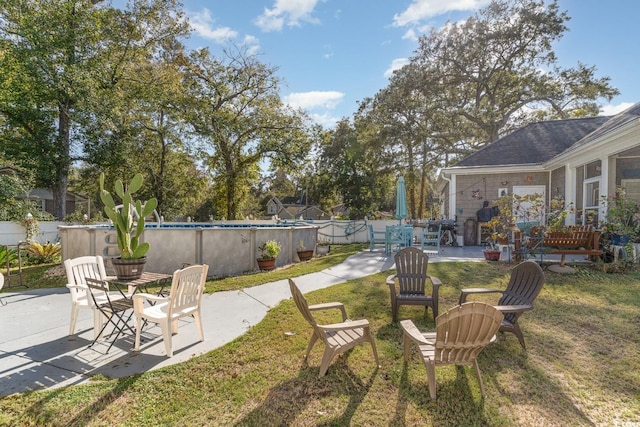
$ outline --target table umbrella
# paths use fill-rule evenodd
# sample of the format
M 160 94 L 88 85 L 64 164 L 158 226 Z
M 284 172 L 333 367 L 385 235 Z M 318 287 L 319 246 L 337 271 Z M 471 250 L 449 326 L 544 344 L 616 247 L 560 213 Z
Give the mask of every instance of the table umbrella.
M 400 176 L 397 181 L 396 200 L 396 207 L 395 216 L 401 223 L 403 219 L 407 217 L 408 211 L 407 213 L 406 191 L 404 177 Z

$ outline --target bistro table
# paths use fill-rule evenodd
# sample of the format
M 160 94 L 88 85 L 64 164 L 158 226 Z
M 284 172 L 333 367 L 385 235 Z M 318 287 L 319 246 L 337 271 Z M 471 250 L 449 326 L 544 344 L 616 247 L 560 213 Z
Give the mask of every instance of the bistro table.
M 155 294 L 164 296 L 170 289 L 172 281 L 173 275 L 169 274 L 148 272 L 143 272 L 140 278 L 131 280 L 121 280 L 114 276 L 107 277 L 104 281 L 109 284 L 113 284 L 123 296 L 123 300 L 109 301 L 111 316 L 104 313 L 107 318 L 110 318 L 109 322 L 113 324 L 117 333 L 116 337 L 111 343 L 109 350 L 117 338 L 125 332 L 125 328 L 135 335 L 133 328 L 128 323 L 132 315 L 124 316 L 124 311 L 129 310 L 133 310 L 133 294 L 140 292 L 144 292 L 148 293 L 150 287 L 159 286 L 161 287 Z M 114 317 L 116 311 L 123 312 Z M 123 293 L 126 286 L 127 294 Z M 145 319 L 143 329 L 147 323 Z M 116 303 L 120 307 L 114 307 Z M 118 319 L 120 322 L 113 322 Z M 169 289 L 166 289 L 168 284 Z M 117 319 L 112 318 L 117 316 Z
M 131 280 L 120 280 L 113 276 L 106 279 L 108 283 L 113 284 L 119 288 L 126 286 L 129 297 L 138 292 L 139 288 L 144 292 L 148 292 L 149 287 L 154 286 L 160 286 L 160 290 L 156 293 L 159 295 L 163 295 L 165 291 L 166 286 L 171 284 L 172 275 L 170 274 L 147 272 L 143 272 L 140 278 Z

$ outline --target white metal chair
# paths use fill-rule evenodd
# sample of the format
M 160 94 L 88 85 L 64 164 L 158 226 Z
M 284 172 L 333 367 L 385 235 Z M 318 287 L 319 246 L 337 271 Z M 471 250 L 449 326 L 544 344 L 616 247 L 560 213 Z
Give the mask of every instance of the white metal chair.
M 93 305 L 88 292 L 88 288 L 86 279 L 106 280 L 107 276 L 104 264 L 104 259 L 100 256 L 85 256 L 77 258 L 69 259 L 64 261 L 68 284 L 65 286 L 70 290 L 72 306 L 69 335 L 74 335 L 78 314 L 80 309 L 92 309 L 94 313 L 94 338 L 96 338 L 102 328 L 103 320 L 102 314 Z M 115 295 L 111 299 L 116 299 L 121 298 L 121 296 Z M 98 297 L 99 302 L 103 302 L 102 297 Z
M 140 337 L 143 321 L 149 321 L 159 324 L 162 331 L 166 352 L 169 357 L 173 357 L 172 342 L 172 334 L 178 332 L 178 320 L 183 317 L 193 316 L 195 321 L 200 340 L 204 342 L 204 336 L 201 319 L 201 303 L 209 265 L 192 265 L 174 272 L 169 296 L 159 296 L 146 293 L 142 293 L 133 295 L 134 315 L 136 319 L 135 351 L 139 350 L 140 344 Z M 154 304 L 145 307 L 144 301 Z

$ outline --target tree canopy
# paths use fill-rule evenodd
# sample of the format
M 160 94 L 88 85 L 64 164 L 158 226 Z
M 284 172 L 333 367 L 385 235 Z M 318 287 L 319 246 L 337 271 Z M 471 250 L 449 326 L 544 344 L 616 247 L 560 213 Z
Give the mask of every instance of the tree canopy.
M 303 190 L 325 208 L 344 202 L 354 218 L 392 208 L 396 178 L 405 176 L 410 214 L 415 219 L 434 212 L 428 202 L 435 200 L 432 190 L 438 171 L 522 125 L 535 120 L 597 115 L 601 100 L 609 100 L 618 93 L 607 77 L 598 77 L 596 67 L 580 63 L 568 68 L 560 66 L 552 47 L 568 29 L 569 15 L 558 8 L 557 1 L 531 0 L 494 0 L 463 22 L 450 22 L 421 36 L 408 65 L 395 72 L 386 87 L 362 101 L 352 120 L 343 117 L 331 130 L 312 125 L 307 115 L 284 104 L 280 97 L 281 83 L 277 67 L 267 66 L 243 48 L 228 49 L 215 56 L 207 49 L 188 50 L 182 43 L 190 30 L 178 0 L 134 0 L 122 9 L 96 0 L 53 0 L 45 2 L 4 1 L 0 5 L 0 145 L 0 156 L 33 173 L 35 185 L 52 189 L 57 218 L 64 218 L 68 185 L 92 198 L 97 196 L 97 176 L 104 171 L 108 180 L 129 179 L 138 171 L 146 177 L 140 196 L 158 198 L 158 213 L 168 218 L 191 216 L 235 219 L 259 212 L 258 203 L 272 191 Z M 290 180 L 290 185 L 269 188 L 265 170 L 278 171 L 278 181 Z

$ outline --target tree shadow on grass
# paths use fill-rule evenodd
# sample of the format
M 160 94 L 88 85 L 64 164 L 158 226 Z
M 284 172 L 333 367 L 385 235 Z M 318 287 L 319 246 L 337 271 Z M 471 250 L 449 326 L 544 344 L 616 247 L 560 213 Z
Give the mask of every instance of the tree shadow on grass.
M 283 426 L 292 425 L 300 414 L 302 414 L 310 403 L 333 396 L 348 395 L 349 399 L 343 412 L 337 416 L 326 420 L 324 414 L 318 412 L 316 416 L 320 419 L 313 425 L 322 426 L 338 425 L 343 426 L 350 425 L 351 419 L 368 392 L 374 381 L 378 370 L 377 366 L 365 382 L 347 366 L 347 355 L 353 350 L 349 350 L 336 358 L 324 377 L 318 378 L 319 367 L 309 367 L 305 361 L 297 377 L 283 382 L 270 389 L 265 400 L 235 424 L 237 426 L 272 425 Z
M 455 369 L 457 377 L 453 380 L 437 380 L 436 393 L 437 401 L 431 401 L 426 370 L 420 378 L 409 378 L 409 368 L 406 362 L 402 370 L 396 407 L 392 425 L 406 425 L 406 413 L 409 402 L 413 402 L 419 412 L 424 413 L 433 425 L 490 425 L 486 416 L 483 398 L 474 398 L 469 381 L 469 375 L 473 376 L 472 381 L 476 380 L 474 372 L 470 369 L 458 366 L 444 366 L 436 368 L 436 372 L 440 369 Z
M 140 375 L 134 375 L 117 380 L 112 388 L 102 391 L 101 395 L 93 397 L 87 396 L 87 403 L 74 417 L 69 420 L 62 420 L 57 412 L 47 409 L 49 401 L 64 400 L 61 396 L 68 392 L 68 387 L 60 388 L 51 391 L 53 392 L 43 394 L 44 397 L 33 404 L 25 412 L 34 420 L 49 425 L 81 426 L 86 425 L 99 416 L 102 411 L 109 407 L 137 381 Z

